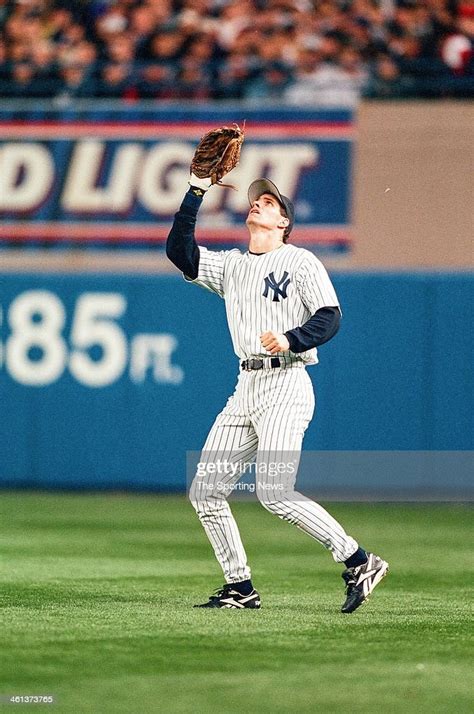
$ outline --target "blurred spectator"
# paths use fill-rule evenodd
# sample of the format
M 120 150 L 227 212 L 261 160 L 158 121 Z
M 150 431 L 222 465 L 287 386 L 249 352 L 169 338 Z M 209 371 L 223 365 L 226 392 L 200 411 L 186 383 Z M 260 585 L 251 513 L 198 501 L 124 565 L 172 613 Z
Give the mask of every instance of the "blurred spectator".
M 413 83 L 409 78 L 402 76 L 399 68 L 395 61 L 388 55 L 380 55 L 374 64 L 373 68 L 364 88 L 364 96 L 373 98 L 392 99 L 406 98 L 414 94 L 414 88 Z
M 255 58 L 251 55 L 244 55 L 239 52 L 234 53 L 230 53 L 224 61 L 220 63 L 218 68 L 214 92 L 214 97 L 218 99 L 242 99 L 244 96 L 245 89 L 249 82 L 257 76 L 259 66 Z
M 149 4 L 136 5 L 131 9 L 128 20 L 128 29 L 133 40 L 135 50 L 134 55 L 139 58 L 142 56 L 144 47 L 149 37 L 153 32 L 157 25 L 157 20 L 152 8 Z
M 468 72 L 473 73 L 474 51 L 474 4 L 469 5 L 461 5 L 459 12 L 459 16 L 455 27 L 453 33 L 447 36 L 442 43 L 441 48 L 441 55 L 442 59 L 450 69 L 459 75 L 467 74 Z
M 59 72 L 59 80 L 55 94 L 56 97 L 61 100 L 69 100 L 75 98 L 83 98 L 93 95 L 95 91 L 95 83 L 91 77 L 89 71 L 85 66 L 78 64 L 71 64 L 61 68 Z
M 125 32 L 123 33 L 118 33 L 113 36 L 107 44 L 105 55 L 108 60 L 118 63 L 133 62 L 135 58 L 134 45 L 132 37 Z
M 143 55 L 146 59 L 164 64 L 176 63 L 179 59 L 182 53 L 183 39 L 177 27 L 170 27 L 161 30 L 149 38 L 148 46 L 144 50 Z
M 242 30 L 251 26 L 256 12 L 255 4 L 247 0 L 231 0 L 231 2 L 225 4 L 219 16 L 217 39 L 219 46 L 226 51 L 231 51 L 235 40 Z
M 9 67 L 7 46 L 6 46 L 5 42 L 0 39 L 0 81 L 2 82 L 8 80 L 10 68 Z M 3 87 L 3 83 L 1 86 Z M 1 89 L 0 92 L 1 95 Z
M 32 90 L 34 75 L 34 67 L 28 62 L 21 61 L 13 64 L 11 75 L 3 87 L 3 95 L 7 97 L 11 96 L 21 98 L 27 98 L 33 96 Z
M 186 99 L 205 100 L 212 98 L 212 81 L 205 63 L 201 63 L 193 61 L 183 63 L 182 68 L 177 78 L 175 98 Z
M 250 80 L 245 86 L 244 97 L 248 99 L 281 100 L 286 89 L 290 86 L 292 79 L 292 70 L 290 66 L 280 61 L 276 61 L 272 63 L 265 64 L 262 70 L 254 80 Z
M 288 103 L 301 106 L 313 104 L 324 107 L 337 106 L 351 107 L 355 106 L 360 95 L 362 87 L 366 80 L 366 72 L 361 63 L 357 54 L 348 47 L 345 51 L 345 65 L 327 61 L 335 49 L 335 43 L 328 44 L 322 41 L 319 49 L 305 49 L 301 51 L 297 61 L 294 81 L 286 91 L 284 96 Z
M 368 78 L 368 72 L 366 64 L 362 59 L 354 47 L 350 46 L 346 46 L 341 51 L 339 58 L 339 65 L 346 73 L 359 92 L 363 86 L 364 86 Z
M 57 96 L 59 87 L 69 97 L 117 97 L 242 99 L 258 97 L 270 101 L 286 98 L 291 102 L 329 106 L 339 103 L 351 107 L 363 91 L 371 96 L 406 96 L 474 96 L 474 5 L 472 0 L 281 0 L 67 0 L 0 0 L 0 88 L 3 96 Z M 317 63 L 311 70 L 306 66 L 310 53 L 317 53 Z
M 176 93 L 176 88 L 175 77 L 170 68 L 164 65 L 156 64 L 144 65 L 140 70 L 136 87 L 137 97 L 143 99 L 170 99 L 175 97 Z
M 118 99 L 124 98 L 129 99 L 136 98 L 137 93 L 134 87 L 131 69 L 130 65 L 123 63 L 117 63 L 111 62 L 102 67 L 96 86 L 96 94 L 98 97 Z

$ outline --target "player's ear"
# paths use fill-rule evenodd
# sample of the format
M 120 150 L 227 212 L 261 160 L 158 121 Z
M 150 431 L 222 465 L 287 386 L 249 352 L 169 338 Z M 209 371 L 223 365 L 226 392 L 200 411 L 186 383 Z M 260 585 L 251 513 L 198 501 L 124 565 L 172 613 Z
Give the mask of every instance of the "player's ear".
M 278 225 L 278 228 L 284 229 L 284 228 L 288 227 L 289 223 L 289 219 L 285 217 L 282 217 Z

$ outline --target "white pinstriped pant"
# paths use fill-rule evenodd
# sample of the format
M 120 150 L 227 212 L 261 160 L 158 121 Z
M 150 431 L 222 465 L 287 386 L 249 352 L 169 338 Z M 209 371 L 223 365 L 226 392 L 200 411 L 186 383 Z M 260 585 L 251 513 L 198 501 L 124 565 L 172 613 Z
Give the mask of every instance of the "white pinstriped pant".
M 304 432 L 314 412 L 314 395 L 311 381 L 302 363 L 298 362 L 287 368 L 266 369 L 240 373 L 235 391 L 215 421 L 202 451 L 199 471 L 192 482 L 189 496 L 210 541 L 228 583 L 250 579 L 251 573 L 238 528 L 226 498 L 241 476 L 238 467 L 249 463 L 255 456 L 255 464 L 258 498 L 266 509 L 298 527 L 329 549 L 337 562 L 343 562 L 358 549 L 358 544 L 326 510 L 310 499 L 294 490 L 297 470 Z M 276 473 L 272 466 L 277 463 L 288 465 L 282 473 Z M 220 464 L 219 472 L 210 472 L 216 463 Z

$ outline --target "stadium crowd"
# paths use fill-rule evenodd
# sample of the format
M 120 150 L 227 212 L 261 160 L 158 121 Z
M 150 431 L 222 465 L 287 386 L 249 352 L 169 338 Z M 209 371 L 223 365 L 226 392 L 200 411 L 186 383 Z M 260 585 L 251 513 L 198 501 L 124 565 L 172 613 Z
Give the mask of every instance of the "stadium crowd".
M 278 101 L 299 105 L 353 106 L 361 95 L 386 98 L 474 96 L 474 0 L 279 0 L 0 0 L 0 96 L 7 98 L 54 98 L 61 100 L 90 97 L 135 99 L 216 99 Z

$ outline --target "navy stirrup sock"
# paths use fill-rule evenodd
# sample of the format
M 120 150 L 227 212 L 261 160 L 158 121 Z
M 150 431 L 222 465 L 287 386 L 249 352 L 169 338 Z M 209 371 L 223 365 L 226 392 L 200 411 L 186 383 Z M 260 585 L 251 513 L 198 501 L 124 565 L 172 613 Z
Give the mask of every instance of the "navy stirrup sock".
M 353 568 L 361 565 L 367 562 L 368 559 L 366 551 L 363 548 L 359 547 L 355 553 L 350 556 L 346 561 L 344 561 L 347 568 Z
M 232 589 L 236 590 L 240 594 L 245 596 L 250 594 L 253 590 L 253 586 L 251 580 L 246 580 L 239 582 L 235 583 L 231 583 Z

